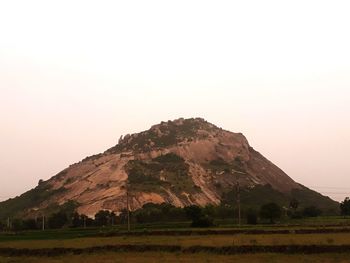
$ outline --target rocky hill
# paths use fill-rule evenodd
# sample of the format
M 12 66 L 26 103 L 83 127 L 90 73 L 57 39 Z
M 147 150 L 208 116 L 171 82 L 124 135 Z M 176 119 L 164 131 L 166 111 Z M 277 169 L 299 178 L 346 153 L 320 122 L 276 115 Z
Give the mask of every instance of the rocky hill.
M 144 132 L 121 137 L 118 144 L 103 153 L 86 158 L 80 162 L 72 165 L 50 179 L 39 183 L 37 187 L 18 197 L 0 203 L 0 218 L 21 213 L 30 216 L 47 213 L 68 202 L 73 200 L 78 212 L 91 216 L 101 209 L 111 210 L 117 212 L 125 208 L 126 204 L 126 194 L 127 188 L 130 195 L 130 204 L 132 209 L 136 209 L 149 202 L 156 203 L 166 202 L 181 207 L 193 204 L 204 206 L 208 204 L 213 204 L 217 205 L 224 202 L 232 202 L 232 196 L 238 183 L 242 192 L 242 205 L 248 206 L 263 202 L 274 201 L 286 206 L 292 198 L 297 198 L 302 205 L 314 205 L 324 210 L 336 210 L 338 205 L 335 201 L 321 195 L 293 181 L 289 176 L 251 147 L 245 137 L 240 133 L 235 133 L 224 130 L 199 118 L 194 119 L 181 119 L 161 123 Z

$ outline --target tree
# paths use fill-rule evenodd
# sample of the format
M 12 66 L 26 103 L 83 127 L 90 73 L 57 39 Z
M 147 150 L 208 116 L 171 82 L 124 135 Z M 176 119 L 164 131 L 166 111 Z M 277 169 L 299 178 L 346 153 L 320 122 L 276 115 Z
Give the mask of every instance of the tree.
M 299 206 L 299 201 L 297 199 L 293 198 L 290 202 L 289 205 L 289 209 L 287 210 L 287 214 L 290 218 L 297 219 L 301 219 L 303 216 L 302 211 L 299 211 L 297 210 Z
M 84 223 L 83 219 L 84 220 L 81 215 L 80 215 L 76 212 L 75 212 L 72 217 L 72 227 L 83 227 L 84 225 Z
M 314 206 L 308 206 L 303 209 L 303 216 L 308 217 L 316 217 L 321 215 L 322 213 L 322 211 L 318 208 Z
M 76 212 L 75 212 L 72 217 L 72 221 L 71 225 L 73 228 L 82 227 L 88 227 L 93 225 L 94 221 L 94 220 L 83 214 L 79 214 Z
M 55 229 L 61 228 L 68 223 L 68 219 L 67 214 L 62 211 L 58 211 L 60 212 L 54 213 L 49 217 L 48 222 L 49 227 Z
M 67 219 L 69 219 L 69 220 L 70 225 L 72 223 L 71 221 L 78 205 L 77 202 L 73 201 L 67 201 L 62 205 L 60 206 L 59 211 L 62 213 L 66 214 Z
M 213 205 L 208 205 L 206 206 L 205 206 L 203 210 L 205 214 L 207 214 L 209 216 L 214 217 L 215 215 L 215 211 L 216 213 L 215 208 L 215 206 Z
M 95 224 L 98 226 L 106 226 L 108 223 L 109 211 L 105 210 L 100 210 L 99 212 L 95 214 Z
M 100 210 L 95 216 L 95 224 L 98 226 L 103 226 L 112 225 L 116 223 L 117 222 L 117 218 L 114 212 L 110 212 L 107 210 Z
M 194 227 L 209 227 L 214 225 L 213 220 L 212 218 L 202 212 L 204 211 L 199 207 L 195 205 L 193 205 L 191 206 L 185 207 L 185 211 L 188 218 L 192 220 L 192 222 L 191 226 Z
M 128 219 L 128 210 L 124 208 L 124 209 L 121 210 L 119 216 L 119 220 L 121 224 L 126 224 Z
M 12 220 L 12 229 L 15 231 L 23 230 L 23 221 L 20 219 L 16 218 Z
M 191 226 L 194 227 L 201 227 L 201 228 L 214 226 L 214 223 L 212 218 L 207 215 L 204 215 L 202 216 L 197 219 L 193 220 Z
M 348 197 L 346 197 L 343 202 L 340 203 L 341 214 L 344 216 L 349 216 L 350 214 L 350 198 Z
M 35 219 L 26 219 L 24 220 L 23 221 L 23 229 L 26 230 L 33 230 L 38 228 L 37 225 L 37 223 Z
M 112 226 L 118 223 L 118 219 L 117 215 L 113 212 L 110 213 L 109 222 Z
M 185 207 L 186 216 L 193 221 L 194 220 L 199 219 L 202 215 L 202 211 L 200 207 L 195 205 L 193 205 Z
M 294 213 L 296 211 L 299 205 L 299 201 L 297 199 L 293 198 L 290 202 L 289 207 L 294 210 Z
M 215 210 L 216 210 L 216 216 L 219 218 L 223 219 L 228 218 L 232 218 L 236 215 L 234 207 L 227 205 L 219 205 L 221 206 L 217 206 Z
M 276 221 L 275 220 L 280 218 L 282 214 L 282 211 L 280 207 L 275 203 L 269 203 L 264 205 L 263 205 L 260 210 L 260 216 L 265 219 L 269 219 L 271 224 L 272 224 Z
M 161 221 L 163 218 L 164 220 L 164 215 L 161 210 L 160 208 L 153 207 L 150 207 L 146 208 L 141 208 L 134 212 L 134 216 L 136 219 L 138 223 L 154 222 Z
M 258 221 L 257 214 L 257 212 L 251 209 L 250 209 L 246 212 L 246 216 L 247 224 L 254 225 L 256 225 Z

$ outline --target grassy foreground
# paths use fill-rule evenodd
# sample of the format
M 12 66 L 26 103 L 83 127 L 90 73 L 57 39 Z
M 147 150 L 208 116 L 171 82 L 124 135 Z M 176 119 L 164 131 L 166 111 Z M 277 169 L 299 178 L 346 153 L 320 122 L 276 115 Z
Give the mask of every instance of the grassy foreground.
M 270 263 L 279 262 L 290 263 L 295 262 L 302 263 L 306 262 L 331 263 L 341 263 L 350 262 L 350 254 L 333 254 L 311 255 L 298 255 L 264 254 L 232 255 L 216 255 L 204 253 L 193 254 L 169 253 L 161 253 L 147 252 L 143 253 L 100 253 L 85 255 L 68 255 L 48 258 L 44 257 L 11 257 L 13 258 L 0 257 L 0 263 L 21 263 L 25 262 L 32 263 L 62 263 L 66 262 L 83 263 L 110 262 L 127 262 L 134 263 L 155 262 L 153 263 L 162 262 L 186 262 L 190 263 L 195 262 L 220 262 L 224 263 L 229 262 L 238 262 L 242 263 L 263 262 Z
M 106 237 L 77 238 L 73 239 L 53 240 L 24 240 L 0 242 L 0 248 L 26 248 L 30 249 L 51 248 L 85 248 L 98 246 L 115 245 L 141 245 L 145 244 L 150 245 L 175 245 L 183 247 L 198 246 L 214 246 L 212 247 L 229 246 L 256 245 L 276 246 L 279 245 L 350 245 L 350 233 L 332 233 L 330 234 L 279 234 L 257 235 L 245 235 L 245 234 L 229 236 L 230 235 L 206 235 L 202 236 L 198 235 L 188 236 L 128 236 Z

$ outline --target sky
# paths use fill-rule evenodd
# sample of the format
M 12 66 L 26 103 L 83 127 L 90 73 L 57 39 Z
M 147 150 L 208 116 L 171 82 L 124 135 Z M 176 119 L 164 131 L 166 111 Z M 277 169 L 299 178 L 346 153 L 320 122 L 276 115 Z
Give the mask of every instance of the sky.
M 101 152 L 115 145 L 121 135 L 142 131 L 159 122 L 184 117 L 201 117 L 227 130 L 244 133 L 252 146 L 281 168 L 293 179 L 336 200 L 341 200 L 350 195 L 350 36 L 350 1 L 249 1 L 180 1 L 73 1 L 22 1 L 0 1 L 0 200 L 16 196 L 36 186 L 40 179 L 48 179 L 71 164 L 79 161 L 87 156 Z

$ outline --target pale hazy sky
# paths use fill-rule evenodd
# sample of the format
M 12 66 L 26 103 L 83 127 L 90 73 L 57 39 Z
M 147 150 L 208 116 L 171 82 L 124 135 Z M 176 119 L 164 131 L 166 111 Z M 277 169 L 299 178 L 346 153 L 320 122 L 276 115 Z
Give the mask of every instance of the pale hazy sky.
M 280 167 L 298 182 L 340 200 L 350 194 L 350 1 L 203 1 L 72 1 L 19 1 L 0 1 L 0 199 L 12 197 L 34 187 L 40 178 L 47 179 L 69 165 L 89 155 L 101 152 L 114 145 L 122 134 L 142 131 L 161 121 L 181 117 L 201 117 L 228 130 L 244 133 L 252 146 Z

